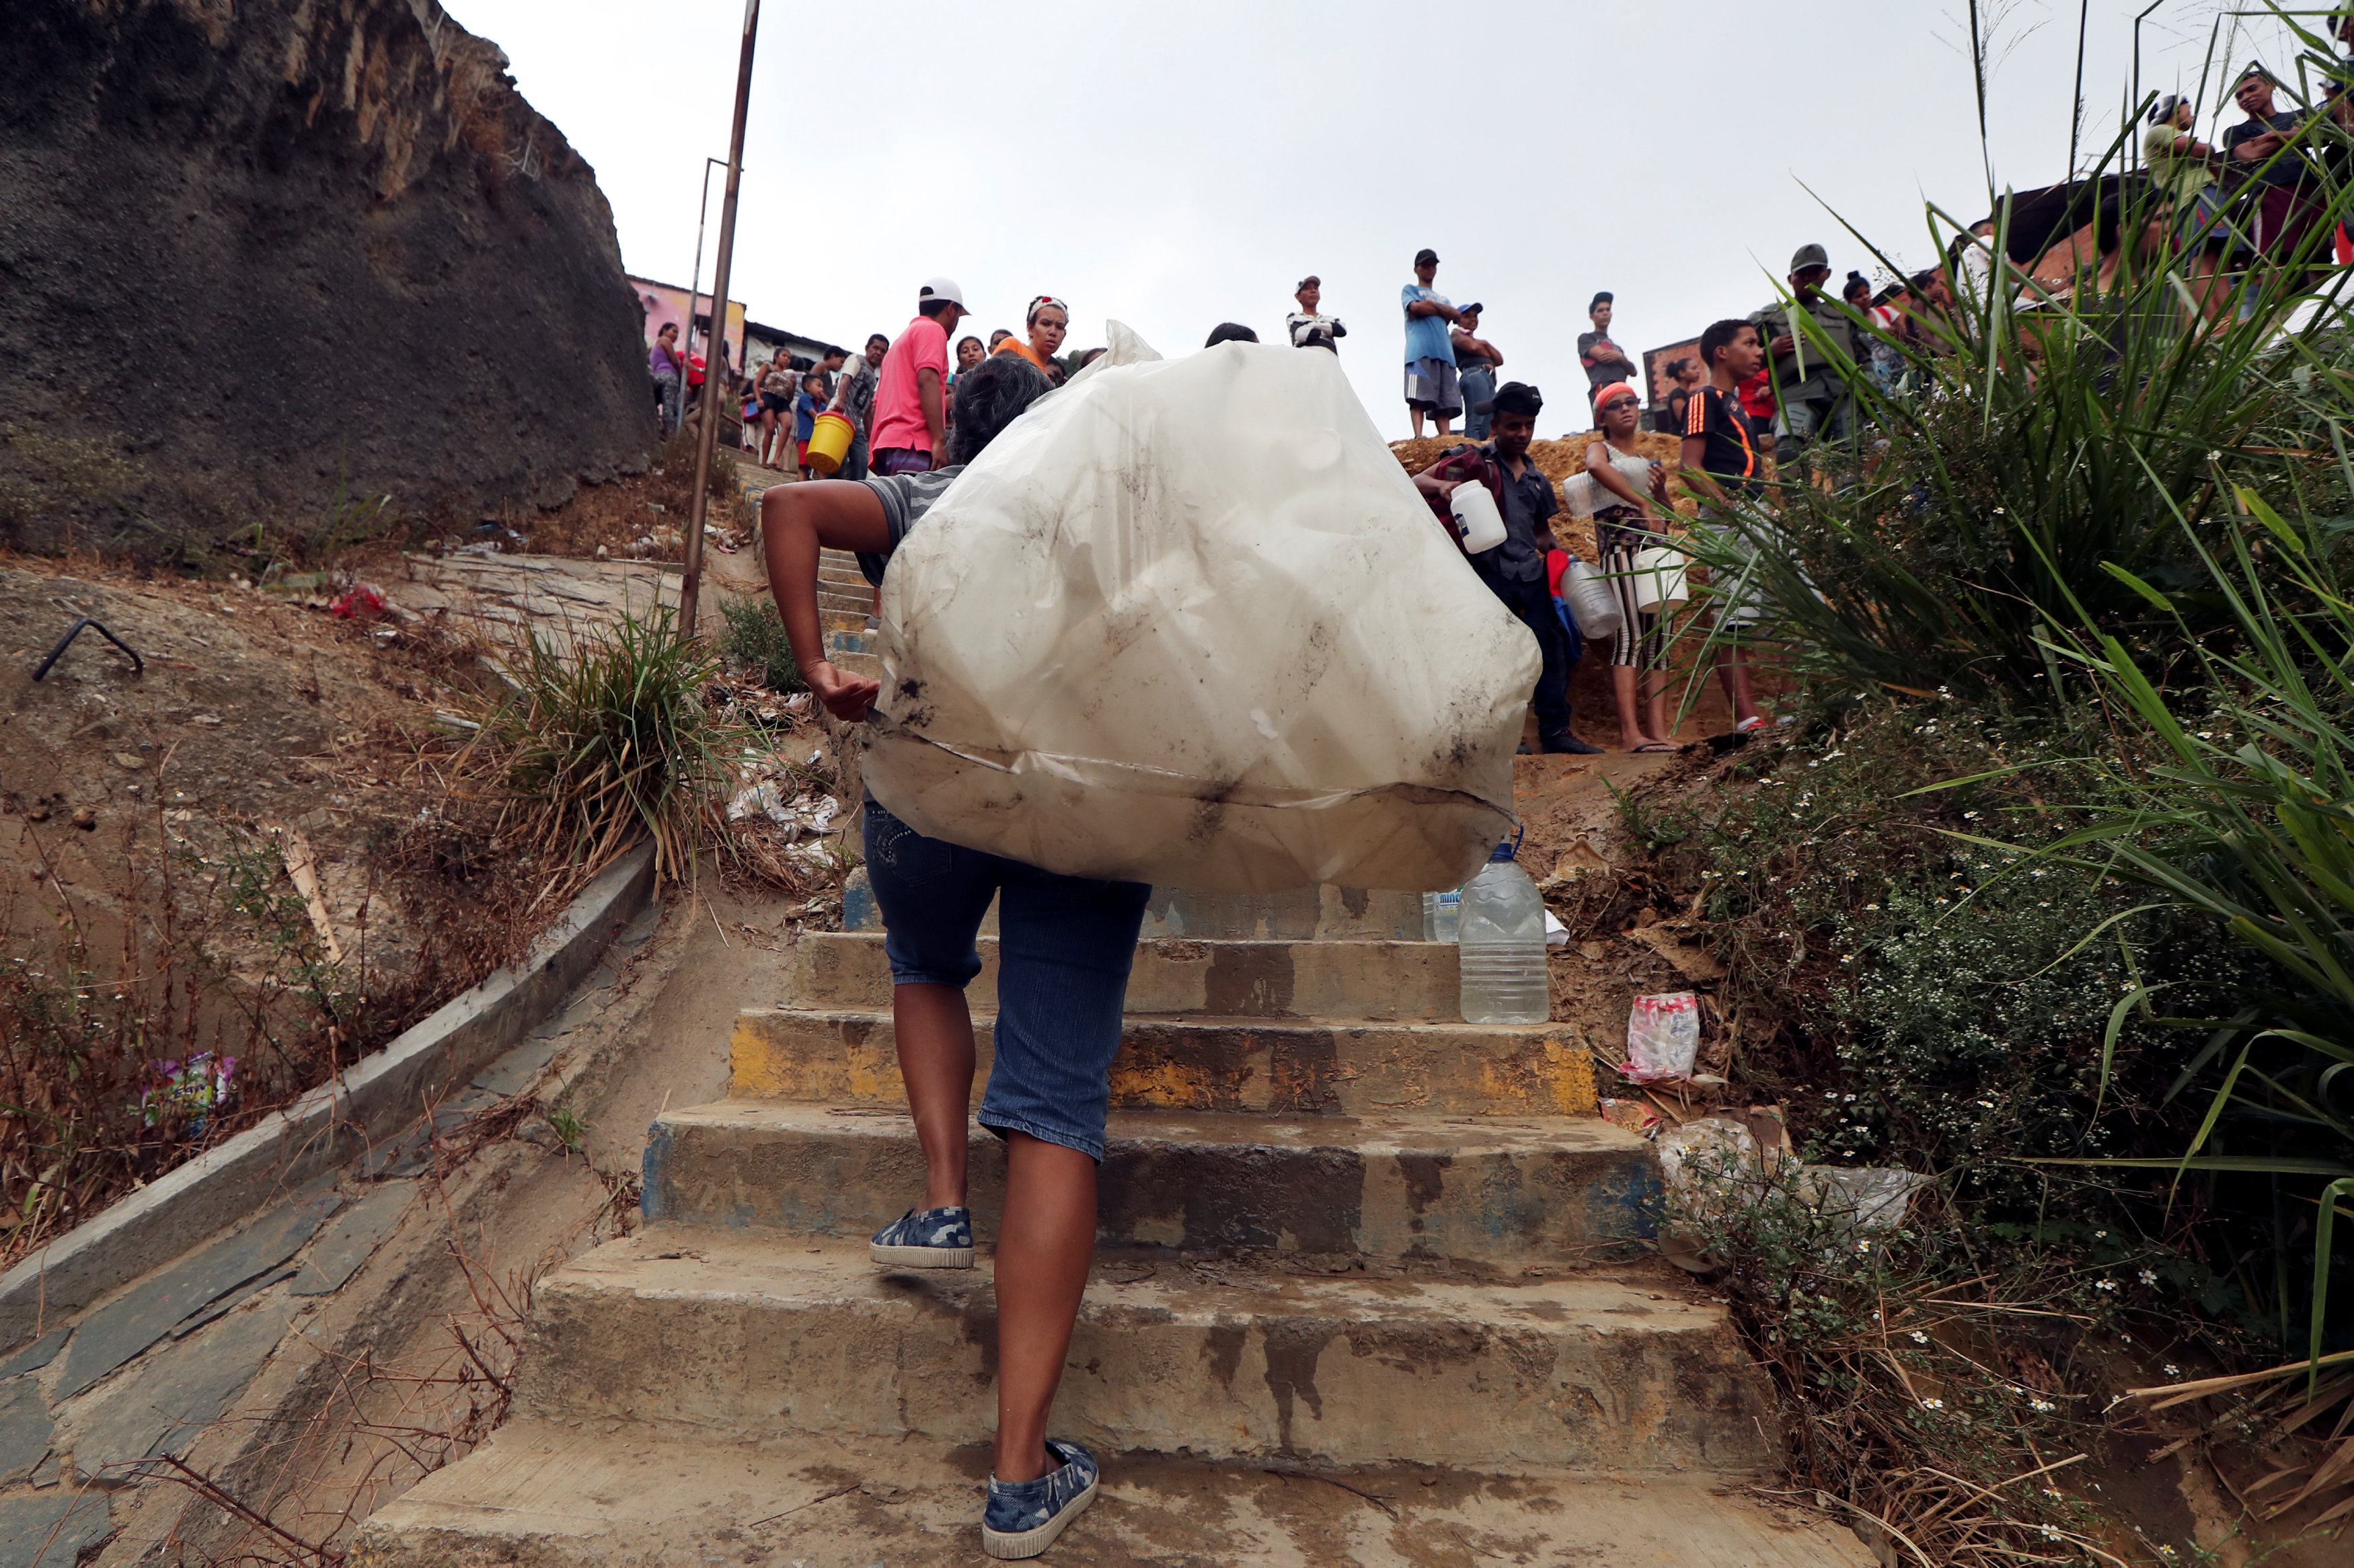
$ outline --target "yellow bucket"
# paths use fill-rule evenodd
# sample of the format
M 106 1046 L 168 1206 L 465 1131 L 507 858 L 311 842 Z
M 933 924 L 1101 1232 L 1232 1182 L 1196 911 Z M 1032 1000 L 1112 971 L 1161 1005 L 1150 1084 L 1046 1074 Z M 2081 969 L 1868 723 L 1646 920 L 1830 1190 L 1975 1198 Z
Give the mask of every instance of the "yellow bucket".
M 849 451 L 855 432 L 850 418 L 837 412 L 828 411 L 816 416 L 804 460 L 808 465 L 821 472 L 830 474 L 836 472 Z

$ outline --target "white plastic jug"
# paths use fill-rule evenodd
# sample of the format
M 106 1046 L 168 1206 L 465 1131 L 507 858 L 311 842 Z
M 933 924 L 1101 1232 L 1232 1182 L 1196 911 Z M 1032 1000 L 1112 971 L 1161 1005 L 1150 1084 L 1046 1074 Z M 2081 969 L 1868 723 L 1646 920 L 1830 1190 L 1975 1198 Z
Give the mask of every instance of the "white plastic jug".
M 1622 629 L 1624 615 L 1606 578 L 1581 558 L 1572 554 L 1565 567 L 1561 581 L 1561 598 L 1567 606 L 1581 635 L 1588 640 L 1602 641 L 1616 637 Z
M 1467 553 L 1478 554 L 1502 545 L 1508 535 L 1495 499 L 1483 482 L 1468 481 L 1458 485 L 1452 493 L 1450 505 Z
M 1633 574 L 1636 601 L 1639 609 L 1649 610 L 1670 609 L 1684 604 L 1688 598 L 1683 554 L 1680 551 L 1664 546 L 1638 552 L 1634 558 Z
M 1460 1011 L 1466 1023 L 1543 1024 L 1550 1017 L 1544 905 L 1538 890 L 1515 860 L 1511 844 L 1502 844 L 1462 892 L 1458 947 Z

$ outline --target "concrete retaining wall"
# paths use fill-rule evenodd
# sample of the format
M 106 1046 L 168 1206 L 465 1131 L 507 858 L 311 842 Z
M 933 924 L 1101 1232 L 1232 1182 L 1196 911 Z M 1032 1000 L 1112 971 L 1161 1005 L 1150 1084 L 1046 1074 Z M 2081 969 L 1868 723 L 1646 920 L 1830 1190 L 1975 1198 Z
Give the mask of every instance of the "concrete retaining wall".
M 270 1118 L 113 1205 L 0 1276 L 0 1354 L 23 1343 L 109 1292 L 188 1250 L 196 1242 L 247 1218 L 268 1202 L 417 1120 L 439 1093 L 458 1087 L 530 1033 L 591 969 L 615 933 L 642 908 L 653 890 L 652 846 L 642 846 L 601 874 L 535 943 L 525 959 L 458 996 L 380 1051 Z

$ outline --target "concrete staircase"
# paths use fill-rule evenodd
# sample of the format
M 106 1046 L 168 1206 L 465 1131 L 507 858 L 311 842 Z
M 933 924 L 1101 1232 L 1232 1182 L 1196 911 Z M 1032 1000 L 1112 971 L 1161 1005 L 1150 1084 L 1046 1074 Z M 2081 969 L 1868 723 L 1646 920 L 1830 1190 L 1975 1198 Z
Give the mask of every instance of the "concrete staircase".
M 873 609 L 875 589 L 865 579 L 853 553 L 828 548 L 821 551 L 818 600 L 822 630 L 828 633 L 853 633 L 864 636 L 866 619 Z
M 1249 929 L 1251 937 L 1149 936 L 1139 952 L 1101 1186 L 1099 1262 L 1076 1330 L 1054 1425 L 1107 1457 L 1106 1495 L 1048 1556 L 1064 1563 L 1702 1563 L 1727 1567 L 1872 1563 L 1851 1535 L 1744 1501 L 1724 1484 L 1764 1475 L 1776 1457 L 1770 1395 L 1717 1305 L 1647 1254 L 1657 1166 L 1649 1144 L 1597 1118 L 1585 1051 L 1546 1029 L 1467 1026 L 1457 1020 L 1454 948 L 1398 938 L 1414 901 L 1331 890 L 1282 901 L 1158 897 L 1149 930 Z M 355 1562 L 384 1564 L 751 1563 L 869 1566 L 981 1561 L 976 1523 L 993 1408 L 991 1273 L 882 1273 L 867 1263 L 864 1238 L 921 1195 L 921 1160 L 903 1109 L 878 933 L 804 933 L 786 1004 L 738 1019 L 727 1100 L 662 1114 L 648 1137 L 642 1234 L 599 1248 L 540 1283 L 511 1422 L 484 1446 L 376 1514 L 355 1542 Z M 983 1250 L 995 1234 L 1003 1171 L 997 1139 L 976 1131 L 973 1203 Z M 994 1003 L 995 942 L 971 997 L 983 1023 Z

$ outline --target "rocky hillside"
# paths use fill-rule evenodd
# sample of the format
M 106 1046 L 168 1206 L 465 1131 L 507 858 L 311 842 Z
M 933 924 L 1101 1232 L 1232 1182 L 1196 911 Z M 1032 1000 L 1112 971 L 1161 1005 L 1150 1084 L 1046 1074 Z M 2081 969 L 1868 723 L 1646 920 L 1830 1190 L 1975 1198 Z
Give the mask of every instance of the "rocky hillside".
M 340 483 L 422 507 L 511 499 L 560 503 L 578 483 L 642 468 L 652 433 L 638 311 L 623 274 L 611 215 L 591 170 L 515 90 L 503 53 L 422 0 L 12 0 L 0 68 L 0 427 L 15 426 L 18 443 L 63 440 L 119 453 L 143 497 L 115 508 L 113 528 L 169 510 L 306 512 L 333 499 Z M 21 503 L 0 518 L 0 539 L 44 544 L 63 523 Z

